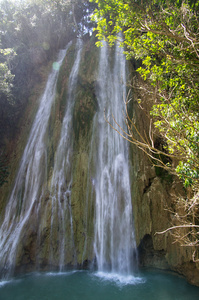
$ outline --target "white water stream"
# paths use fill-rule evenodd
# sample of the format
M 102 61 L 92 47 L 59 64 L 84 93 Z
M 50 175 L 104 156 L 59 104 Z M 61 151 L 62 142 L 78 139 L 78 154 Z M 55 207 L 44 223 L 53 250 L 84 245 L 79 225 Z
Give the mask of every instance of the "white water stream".
M 57 149 L 55 159 L 53 172 L 51 186 L 52 209 L 51 220 L 51 231 L 53 230 L 54 222 L 58 221 L 54 219 L 56 219 L 58 215 L 59 229 L 59 267 L 62 272 L 64 265 L 64 258 L 67 251 L 74 251 L 74 257 L 76 256 L 75 252 L 73 232 L 73 223 L 71 207 L 71 197 L 72 175 L 71 165 L 73 145 L 72 124 L 73 109 L 75 101 L 74 97 L 74 93 L 76 88 L 78 71 L 81 58 L 82 44 L 82 40 L 78 38 L 76 46 L 75 60 L 69 77 L 68 88 L 67 101 L 67 105 L 63 121 L 60 140 Z M 71 220 L 70 221 L 70 236 L 67 237 L 66 230 L 67 219 Z M 66 237 L 72 241 L 72 245 L 71 249 L 66 249 Z M 53 261 L 53 257 L 49 259 Z M 52 234 L 49 236 L 52 238 Z M 53 253 L 50 254 L 53 256 Z
M 112 59 L 108 48 L 105 44 L 100 53 L 98 83 L 98 101 L 99 107 L 97 127 L 98 131 L 96 162 L 96 176 L 94 181 L 96 193 L 96 207 L 94 248 L 97 261 L 98 270 L 102 272 L 107 271 L 113 273 L 124 275 L 130 275 L 135 267 L 131 263 L 136 255 L 136 247 L 133 230 L 132 209 L 128 159 L 128 145 L 124 139 L 105 122 L 104 113 L 111 120 L 112 113 L 118 123 L 125 129 L 124 115 L 123 114 L 124 104 L 123 100 L 126 96 L 126 61 L 121 49 L 117 43 L 114 56 Z
M 43 96 L 41 98 L 39 108 L 34 121 L 27 144 L 24 151 L 14 185 L 11 195 L 7 204 L 3 222 L 2 222 L 0 230 L 0 268 L 7 274 L 11 273 L 15 263 L 17 248 L 19 246 L 20 236 L 25 226 L 29 221 L 35 203 L 40 199 L 46 179 L 47 167 L 46 163 L 47 153 L 47 145 L 46 140 L 47 128 L 53 102 L 55 98 L 57 78 L 58 78 L 58 70 L 53 70 L 49 76 Z M 71 43 L 70 42 L 65 50 L 60 51 L 56 65 L 61 66 L 62 62 Z

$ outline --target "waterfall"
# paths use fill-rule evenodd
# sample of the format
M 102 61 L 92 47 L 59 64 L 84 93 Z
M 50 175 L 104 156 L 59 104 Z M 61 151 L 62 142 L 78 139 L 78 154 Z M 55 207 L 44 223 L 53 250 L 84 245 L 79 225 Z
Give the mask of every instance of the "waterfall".
M 59 239 L 59 263 L 60 271 L 63 270 L 65 259 L 66 252 L 73 252 L 75 258 L 75 251 L 73 232 L 73 223 L 71 207 L 71 197 L 72 175 L 72 167 L 71 163 L 72 159 L 73 142 L 72 129 L 72 119 L 74 103 L 75 103 L 74 94 L 76 87 L 77 82 L 77 78 L 81 56 L 82 46 L 82 42 L 80 38 L 77 41 L 75 59 L 69 78 L 68 86 L 67 103 L 65 114 L 63 121 L 60 140 L 57 149 L 55 159 L 53 172 L 51 186 L 52 209 L 51 220 L 51 233 L 53 230 L 54 224 L 56 221 L 54 216 L 58 216 Z M 72 241 L 72 245 L 70 245 L 70 249 L 66 249 L 66 241 L 67 231 L 66 225 L 69 219 L 69 235 L 68 239 Z M 50 237 L 53 237 L 52 232 Z M 73 263 L 75 264 L 75 259 Z
M 125 140 L 106 123 L 104 117 L 104 110 L 106 116 L 110 118 L 112 114 L 118 123 L 125 129 L 124 116 L 122 112 L 124 107 L 123 99 L 126 95 L 126 63 L 124 54 L 117 43 L 113 59 L 107 46 L 104 43 L 100 53 L 98 84 L 98 101 L 99 109 L 97 119 L 97 124 L 98 136 L 97 140 L 96 167 L 95 183 L 96 199 L 94 249 L 99 271 L 110 271 L 113 273 L 118 273 L 124 275 L 132 274 L 133 268 L 132 264 L 133 258 L 136 252 L 136 247 L 133 229 L 132 210 L 129 172 L 128 157 L 128 146 Z
M 5 274 L 11 273 L 15 265 L 16 255 L 22 233 L 25 229 L 25 227 L 30 220 L 35 205 L 38 206 L 38 202 L 41 197 L 47 178 L 46 179 L 47 167 L 46 163 L 47 149 L 46 137 L 49 119 L 53 102 L 55 98 L 57 78 L 58 78 L 58 68 L 54 68 L 48 78 L 45 90 L 40 100 L 39 108 L 34 121 L 27 144 L 24 151 L 11 195 L 7 204 L 3 221 L 0 230 L 0 267 Z M 65 50 L 61 50 L 59 54 L 56 66 L 60 66 L 71 43 L 69 43 Z
M 87 55 L 87 51 L 82 51 L 82 40 L 78 38 L 73 56 L 71 47 L 62 70 L 62 79 L 67 85 L 61 88 L 60 95 L 56 87 L 59 72 L 57 66 L 61 64 L 71 43 L 60 54 L 54 68 L 49 76 L 44 93 L 40 100 L 39 107 L 20 164 L 12 192 L 6 207 L 0 230 L 0 269 L 2 273 L 10 275 L 18 267 L 25 270 L 56 270 L 63 271 L 67 265 L 75 267 L 93 259 L 93 247 L 99 271 L 110 271 L 114 273 L 126 275 L 132 274 L 134 267 L 132 263 L 136 252 L 136 247 L 133 229 L 133 225 L 127 142 L 106 123 L 104 117 L 104 110 L 107 117 L 113 114 L 117 122 L 125 129 L 125 124 L 122 111 L 124 106 L 122 99 L 126 97 L 126 61 L 119 44 L 115 48 L 114 53 L 105 45 L 100 51 L 98 76 L 97 80 L 95 70 L 87 82 L 85 67 L 80 68 L 81 59 Z M 81 128 L 76 136 L 74 124 L 79 126 L 86 123 L 89 116 L 87 132 Z M 88 110 L 83 123 L 80 122 L 79 112 L 83 113 Z M 84 82 L 88 83 L 85 88 L 92 89 L 92 93 L 86 95 Z M 65 67 L 71 67 L 68 76 L 63 71 Z M 63 119 L 59 117 L 62 112 L 61 103 L 65 108 Z M 90 139 L 86 140 L 85 131 Z M 61 106 L 55 108 L 55 103 Z M 87 145 L 81 146 L 84 141 Z

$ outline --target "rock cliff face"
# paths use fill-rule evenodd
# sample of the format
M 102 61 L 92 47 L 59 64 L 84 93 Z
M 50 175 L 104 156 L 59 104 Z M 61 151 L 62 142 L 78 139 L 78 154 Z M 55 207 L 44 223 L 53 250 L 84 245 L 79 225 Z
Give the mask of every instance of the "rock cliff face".
M 184 191 L 182 185 L 177 178 L 173 177 L 164 171 L 153 166 L 147 155 L 135 146 L 131 144 L 132 184 L 132 196 L 134 216 L 134 220 L 136 237 L 139 253 L 139 261 L 141 266 L 153 267 L 163 269 L 168 269 L 176 271 L 185 276 L 191 284 L 199 285 L 199 263 L 194 263 L 192 258 L 193 249 L 190 247 L 183 247 L 178 243 L 170 231 L 163 234 L 156 234 L 172 226 L 173 222 L 173 215 L 179 210 L 176 206 L 176 200 L 179 195 L 183 195 Z M 148 118 L 150 107 L 150 96 L 138 89 L 132 92 L 134 101 L 132 105 L 133 114 L 137 128 L 143 137 L 148 135 L 150 123 Z M 138 77 L 137 84 L 149 90 L 149 87 Z M 137 104 L 135 100 L 140 98 L 144 99 L 142 108 Z
M 74 98 L 75 102 L 72 114 L 72 129 L 70 142 L 73 143 L 72 156 L 70 157 L 72 174 L 71 198 L 67 200 L 68 209 L 66 215 L 66 234 L 69 238 L 65 243 L 64 264 L 68 266 L 83 267 L 94 259 L 93 249 L 94 227 L 93 221 L 94 217 L 94 194 L 92 183 L 93 162 L 90 156 L 90 150 L 92 146 L 92 127 L 93 119 L 98 108 L 96 97 L 96 83 L 99 57 L 98 50 L 94 45 L 93 39 L 84 42 L 84 46 L 82 52 Z M 192 251 L 179 246 L 168 232 L 163 235 L 155 234 L 164 230 L 170 226 L 172 219 L 172 215 L 168 209 L 172 207 L 175 211 L 175 195 L 183 192 L 182 186 L 177 181 L 166 174 L 158 173 L 145 154 L 134 146 L 130 145 L 130 152 L 129 163 L 131 167 L 131 185 L 134 221 L 136 238 L 139 254 L 139 261 L 141 266 L 154 267 L 165 269 L 171 269 L 185 275 L 191 283 L 199 285 L 199 266 L 192 261 Z M 53 220 L 57 224 L 52 227 L 52 214 L 53 201 L 50 191 L 50 184 L 52 176 L 56 146 L 60 137 L 62 123 L 66 106 L 67 85 L 69 80 L 69 76 L 74 60 L 74 45 L 72 45 L 67 53 L 60 70 L 57 86 L 56 98 L 52 108 L 48 126 L 47 143 L 47 174 L 41 198 L 37 200 L 32 208 L 32 212 L 26 229 L 21 236 L 16 258 L 16 271 L 31 271 L 35 269 L 58 269 L 59 262 L 58 236 L 61 229 L 58 220 Z M 149 121 L 144 113 L 150 109 L 146 98 L 146 105 L 142 111 L 135 100 L 130 108 L 133 112 L 138 130 L 144 135 L 148 131 Z M 3 214 L 8 190 L 12 186 L 11 181 L 1 189 L 2 195 L 0 206 Z M 139 92 L 133 91 L 133 99 L 141 98 Z M 17 166 L 13 163 L 12 178 Z M 28 120 L 32 118 L 34 114 L 29 113 Z M 66 190 L 62 190 L 64 198 Z M 71 216 L 72 220 L 72 233 L 71 230 Z M 23 144 L 25 138 L 21 138 Z M 19 152 L 22 153 L 22 145 Z

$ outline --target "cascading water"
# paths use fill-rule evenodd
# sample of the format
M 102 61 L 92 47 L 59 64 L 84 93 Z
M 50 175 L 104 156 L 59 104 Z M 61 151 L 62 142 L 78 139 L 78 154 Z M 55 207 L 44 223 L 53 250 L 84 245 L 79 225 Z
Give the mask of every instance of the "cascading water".
M 128 146 L 125 140 L 106 123 L 104 117 L 104 112 L 109 117 L 113 114 L 117 122 L 125 129 L 124 117 L 122 112 L 123 108 L 123 99 L 126 94 L 126 68 L 125 57 L 118 45 L 116 46 L 114 59 L 111 61 L 108 47 L 104 45 L 101 50 L 100 54 L 98 82 L 98 103 L 99 107 L 97 127 L 98 127 L 98 148 L 96 156 L 97 160 L 95 181 L 94 181 L 96 193 L 95 234 L 94 241 L 94 249 L 96 256 L 98 271 L 108 271 L 123 275 L 128 275 L 132 274 L 133 268 L 132 264 L 133 256 L 136 256 L 136 247 L 133 230 L 132 211 L 131 196 L 128 161 Z
M 46 181 L 47 165 L 46 166 L 47 147 L 46 138 L 49 119 L 53 102 L 55 98 L 57 78 L 58 78 L 58 68 L 52 70 L 51 75 L 50 73 L 44 93 L 40 101 L 40 105 L 33 124 L 28 141 L 23 154 L 13 189 L 6 208 L 4 219 L 1 225 L 0 232 L 0 267 L 5 274 L 10 274 L 15 265 L 16 255 L 20 242 L 21 235 L 25 227 L 29 221 L 35 205 L 39 206 L 37 202 L 41 199 Z M 61 50 L 58 59 L 56 66 L 60 66 L 71 43 L 70 42 L 65 50 Z
M 128 162 L 128 144 L 104 121 L 104 108 L 107 116 L 113 114 L 118 123 L 125 127 L 122 111 L 123 106 L 122 101 L 126 91 L 125 57 L 117 44 L 113 60 L 107 47 L 103 47 L 100 51 L 99 68 L 97 84 L 97 93 L 98 111 L 92 107 L 92 116 L 89 121 L 94 127 L 89 127 L 91 139 L 83 149 L 84 153 L 78 156 L 82 150 L 78 145 L 88 137 L 83 135 L 78 141 L 81 130 L 77 133 L 73 127 L 74 123 L 85 124 L 76 115 L 85 113 L 96 102 L 95 95 L 89 98 L 90 105 L 86 94 L 84 102 L 80 98 L 83 94 L 79 93 L 82 86 L 85 68 L 79 68 L 82 56 L 82 40 L 77 39 L 75 53 L 69 52 L 62 70 L 67 66 L 71 66 L 70 76 L 63 75 L 63 82 L 68 82 L 67 87 L 61 88 L 62 100 L 56 100 L 56 86 L 58 75 L 57 68 L 51 73 L 34 122 L 21 162 L 12 193 L 8 202 L 0 231 L 0 266 L 2 273 L 9 274 L 16 265 L 21 266 L 26 270 L 32 270 L 47 269 L 63 271 L 66 265 L 76 266 L 93 259 L 92 246 L 94 242 L 94 254 L 97 260 L 98 270 L 127 275 L 132 273 L 132 258 L 136 252 L 133 229 L 131 197 Z M 53 104 L 57 101 L 63 101 L 65 108 L 65 114 L 61 123 L 58 119 L 63 110 L 52 110 Z M 61 64 L 66 52 L 62 50 L 58 63 Z M 73 65 L 67 63 L 68 57 L 74 57 Z M 94 236 L 92 223 L 95 209 Z M 79 184 L 81 177 L 85 180 L 84 185 Z M 50 122 L 55 114 L 55 124 Z M 56 145 L 59 133 L 60 137 L 57 146 Z M 58 121 L 58 131 L 57 133 L 56 121 Z M 50 135 L 55 133 L 56 139 Z M 79 75 L 81 80 L 76 82 Z M 63 90 L 68 93 L 64 96 Z M 79 186 L 84 189 L 79 191 Z M 50 161 L 49 167 L 46 162 Z M 83 163 L 84 168 L 80 169 Z
M 72 171 L 71 167 L 73 143 L 72 136 L 72 121 L 73 109 L 75 101 L 74 96 L 74 92 L 76 88 L 78 71 L 81 57 L 82 43 L 81 39 L 77 40 L 75 60 L 70 75 L 68 85 L 67 105 L 63 121 L 60 140 L 57 149 L 55 159 L 53 172 L 51 186 L 52 209 L 51 220 L 51 231 L 53 231 L 54 223 L 57 215 L 58 216 L 59 238 L 59 260 L 60 272 L 64 266 L 65 256 L 67 252 L 73 252 L 74 260 L 75 265 L 75 250 L 73 232 L 73 223 L 71 207 L 71 195 L 72 175 Z M 67 233 L 66 230 L 66 225 L 69 219 L 69 233 L 71 242 L 70 245 L 70 249 L 66 249 L 66 237 Z M 51 239 L 53 236 L 51 233 Z

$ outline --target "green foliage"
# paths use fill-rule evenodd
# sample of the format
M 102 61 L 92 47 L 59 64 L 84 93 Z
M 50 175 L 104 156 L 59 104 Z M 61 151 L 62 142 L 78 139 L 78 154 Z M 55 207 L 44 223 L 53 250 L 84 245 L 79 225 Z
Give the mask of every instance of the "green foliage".
M 128 58 L 133 58 L 141 59 L 142 64 L 137 70 L 144 80 L 149 81 L 156 91 L 156 98 L 153 104 L 151 114 L 160 133 L 167 144 L 167 153 L 175 156 L 179 162 L 175 170 L 179 176 L 183 179 L 186 187 L 191 185 L 198 190 L 199 184 L 198 176 L 199 164 L 199 92 L 198 88 L 199 84 L 199 51 L 198 47 L 199 41 L 199 21 L 198 12 L 199 4 L 194 1 L 173 1 L 155 0 L 151 1 L 109 0 L 92 0 L 98 4 L 98 8 L 95 12 L 93 19 L 97 21 L 97 35 L 99 39 L 99 44 L 102 39 L 105 39 L 112 45 L 117 38 L 119 32 L 123 32 L 123 40 L 122 45 Z
M 8 67 L 6 63 L 0 63 L 0 94 L 2 94 L 7 97 L 9 97 L 11 92 L 13 78 L 15 77 L 11 74 L 11 72 Z
M 14 95 L 13 100 L 20 102 L 27 98 L 32 84 L 32 78 L 38 76 L 38 68 L 43 64 L 53 58 L 58 49 L 65 46 L 68 41 L 87 32 L 93 26 L 90 20 L 90 15 L 93 10 L 93 5 L 86 0 L 76 0 L 72 1 L 66 0 L 57 1 L 47 0 L 26 0 L 22 1 L 2 0 L 0 3 L 0 61 L 1 65 L 0 76 L 0 92 Z
M 180 162 L 177 167 L 176 170 L 181 178 L 184 180 L 184 186 L 187 187 L 192 186 L 194 184 L 194 180 L 198 180 L 199 176 L 199 171 L 198 169 L 190 168 L 190 165 L 193 166 L 193 162 L 188 160 L 188 162 L 186 163 Z
M 26 0 L 22 1 L 2 0 L 0 3 L 0 48 L 5 52 L 6 48 L 14 49 L 18 56 L 14 58 L 14 62 L 8 66 L 9 70 L 16 75 L 15 79 L 17 84 L 21 88 L 22 83 L 20 82 L 22 77 L 26 77 L 26 85 L 27 83 L 27 75 L 24 71 L 24 69 L 29 70 L 26 72 L 34 71 L 34 65 L 36 65 L 42 56 L 47 59 L 54 55 L 58 48 L 65 46 L 69 40 L 87 31 L 92 25 L 89 17 L 93 9 L 93 5 L 86 0 L 71 1 L 67 0 L 58 1 L 46 0 Z M 77 28 L 74 23 L 74 19 L 77 26 Z
M 2 49 L 0 47 L 0 98 L 6 98 L 9 102 L 11 98 L 11 92 L 14 75 L 12 74 L 10 69 L 11 63 L 16 53 L 15 53 L 14 49 L 10 48 L 6 48 Z M 1 44 L 1 38 L 0 40 L 0 46 Z

